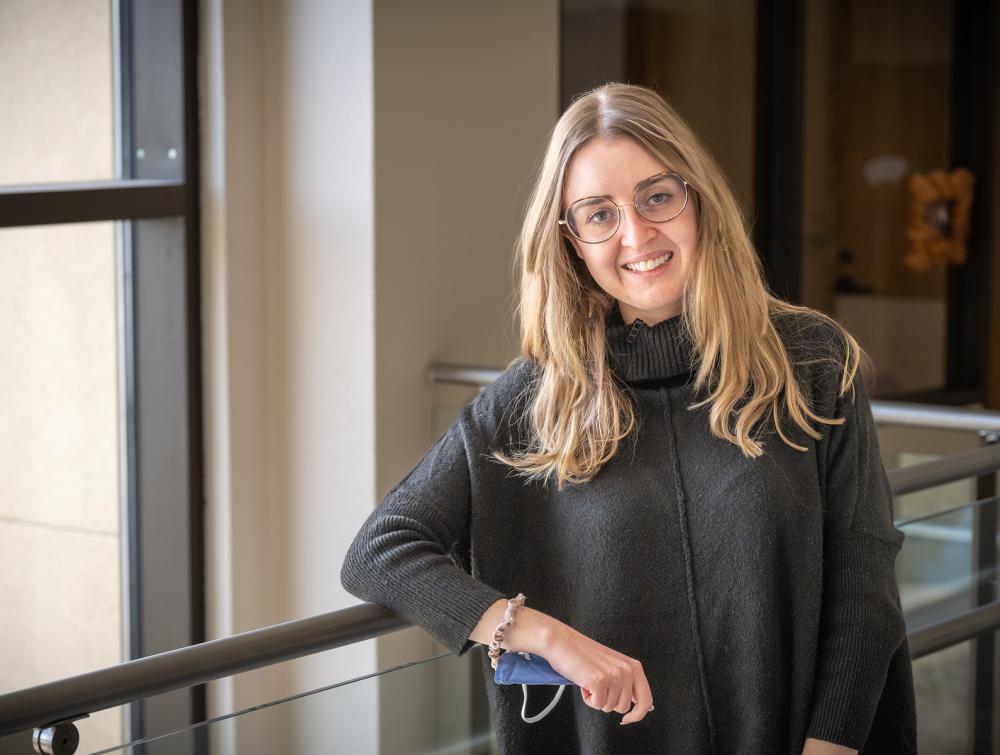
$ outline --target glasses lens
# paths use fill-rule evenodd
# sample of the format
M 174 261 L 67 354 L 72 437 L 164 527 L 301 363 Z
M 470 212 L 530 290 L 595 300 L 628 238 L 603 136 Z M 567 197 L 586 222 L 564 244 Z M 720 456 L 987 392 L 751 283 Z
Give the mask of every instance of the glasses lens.
M 669 175 L 661 178 L 651 185 L 643 189 L 636 197 L 636 206 L 640 214 L 647 219 L 654 222 L 662 222 L 672 219 L 681 213 L 685 206 L 687 197 L 685 184 L 677 176 Z
M 617 229 L 619 219 L 617 206 L 608 200 L 596 198 L 586 198 L 578 201 L 571 206 L 567 213 L 567 223 L 573 234 L 583 241 L 593 243 L 606 240 L 612 236 Z

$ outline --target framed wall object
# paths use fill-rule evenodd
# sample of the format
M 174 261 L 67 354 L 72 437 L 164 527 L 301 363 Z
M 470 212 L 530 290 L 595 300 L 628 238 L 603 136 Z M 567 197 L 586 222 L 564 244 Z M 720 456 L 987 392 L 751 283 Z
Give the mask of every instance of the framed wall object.
M 965 263 L 967 254 L 966 243 L 970 230 L 971 209 L 975 179 L 968 169 L 960 167 L 948 172 L 937 170 L 926 173 L 912 173 L 907 180 L 908 198 L 906 228 L 906 245 L 905 266 L 915 272 L 925 272 L 935 267 L 949 264 L 958 266 Z

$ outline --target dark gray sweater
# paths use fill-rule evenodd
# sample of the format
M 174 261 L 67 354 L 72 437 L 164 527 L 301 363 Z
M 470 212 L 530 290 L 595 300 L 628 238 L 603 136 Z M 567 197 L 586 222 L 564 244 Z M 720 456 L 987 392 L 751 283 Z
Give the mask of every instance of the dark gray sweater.
M 679 316 L 650 327 L 640 322 L 627 327 L 615 307 L 607 322 L 610 363 L 637 409 L 639 427 L 591 482 L 557 491 L 555 484 L 528 483 L 485 455 L 493 447 L 522 447 L 528 436 L 518 418 L 539 371 L 535 362 L 520 358 L 460 413 L 458 419 L 372 513 L 355 538 L 342 566 L 341 583 L 353 595 L 385 606 L 415 622 L 458 655 L 477 645 L 467 637 L 493 602 L 523 592 L 531 606 L 642 662 L 657 706 L 638 724 L 619 726 L 620 715 L 587 708 L 574 686 L 545 719 L 531 725 L 520 719 L 521 687 L 495 685 L 486 652 L 479 651 L 502 753 L 789 753 L 799 755 L 807 736 L 874 753 L 915 753 L 916 725 L 911 668 L 893 562 L 905 536 L 893 526 L 892 499 L 861 374 L 852 391 L 838 398 L 839 368 L 830 362 L 805 364 L 807 347 L 843 352 L 833 328 L 810 315 L 787 316 L 775 320 L 802 384 L 820 416 L 846 416 L 844 426 L 820 426 L 824 437 L 817 442 L 786 420 L 782 430 L 809 452 L 789 448 L 769 425 L 763 429 L 764 455 L 755 460 L 709 433 L 708 408 L 686 410 L 696 396 L 688 369 L 693 347 Z M 529 714 L 545 705 L 553 688 L 536 686 Z

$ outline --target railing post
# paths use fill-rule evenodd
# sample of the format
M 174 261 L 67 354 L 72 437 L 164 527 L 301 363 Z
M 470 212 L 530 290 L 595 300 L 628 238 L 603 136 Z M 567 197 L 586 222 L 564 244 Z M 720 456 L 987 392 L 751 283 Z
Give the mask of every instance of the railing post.
M 996 598 L 997 535 L 996 472 L 976 477 L 976 500 L 995 499 L 976 508 L 973 517 L 973 608 L 993 602 Z M 996 701 L 994 680 L 996 675 L 996 631 L 978 636 L 972 643 L 971 662 L 971 675 L 973 687 L 973 707 L 971 720 L 973 751 L 976 755 L 993 755 L 994 708 Z M 984 445 L 999 442 L 1000 434 L 993 432 L 979 432 Z

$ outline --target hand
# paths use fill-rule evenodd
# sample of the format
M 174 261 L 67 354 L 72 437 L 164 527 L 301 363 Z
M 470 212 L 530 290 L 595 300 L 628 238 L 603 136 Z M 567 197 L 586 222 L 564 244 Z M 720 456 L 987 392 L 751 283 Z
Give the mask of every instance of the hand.
M 624 714 L 621 724 L 629 724 L 642 720 L 653 705 L 651 691 L 640 662 L 603 645 L 578 632 L 558 619 L 524 605 L 518 611 L 513 623 L 505 633 L 500 646 L 506 650 L 526 652 L 544 657 L 555 670 L 580 687 L 583 700 L 590 707 L 607 712 L 616 711 Z M 470 639 L 487 645 L 491 642 L 494 629 L 502 621 L 507 601 L 500 599 L 487 609 L 470 635 Z
M 850 748 L 825 741 L 812 738 L 807 738 L 801 755 L 857 755 L 858 751 Z
M 561 622 L 557 622 L 547 637 L 546 647 L 539 652 L 555 670 L 580 687 L 583 702 L 590 707 L 607 713 L 614 711 L 625 714 L 620 724 L 630 724 L 642 720 L 653 707 L 652 694 L 641 663 L 637 660 L 595 641 Z

